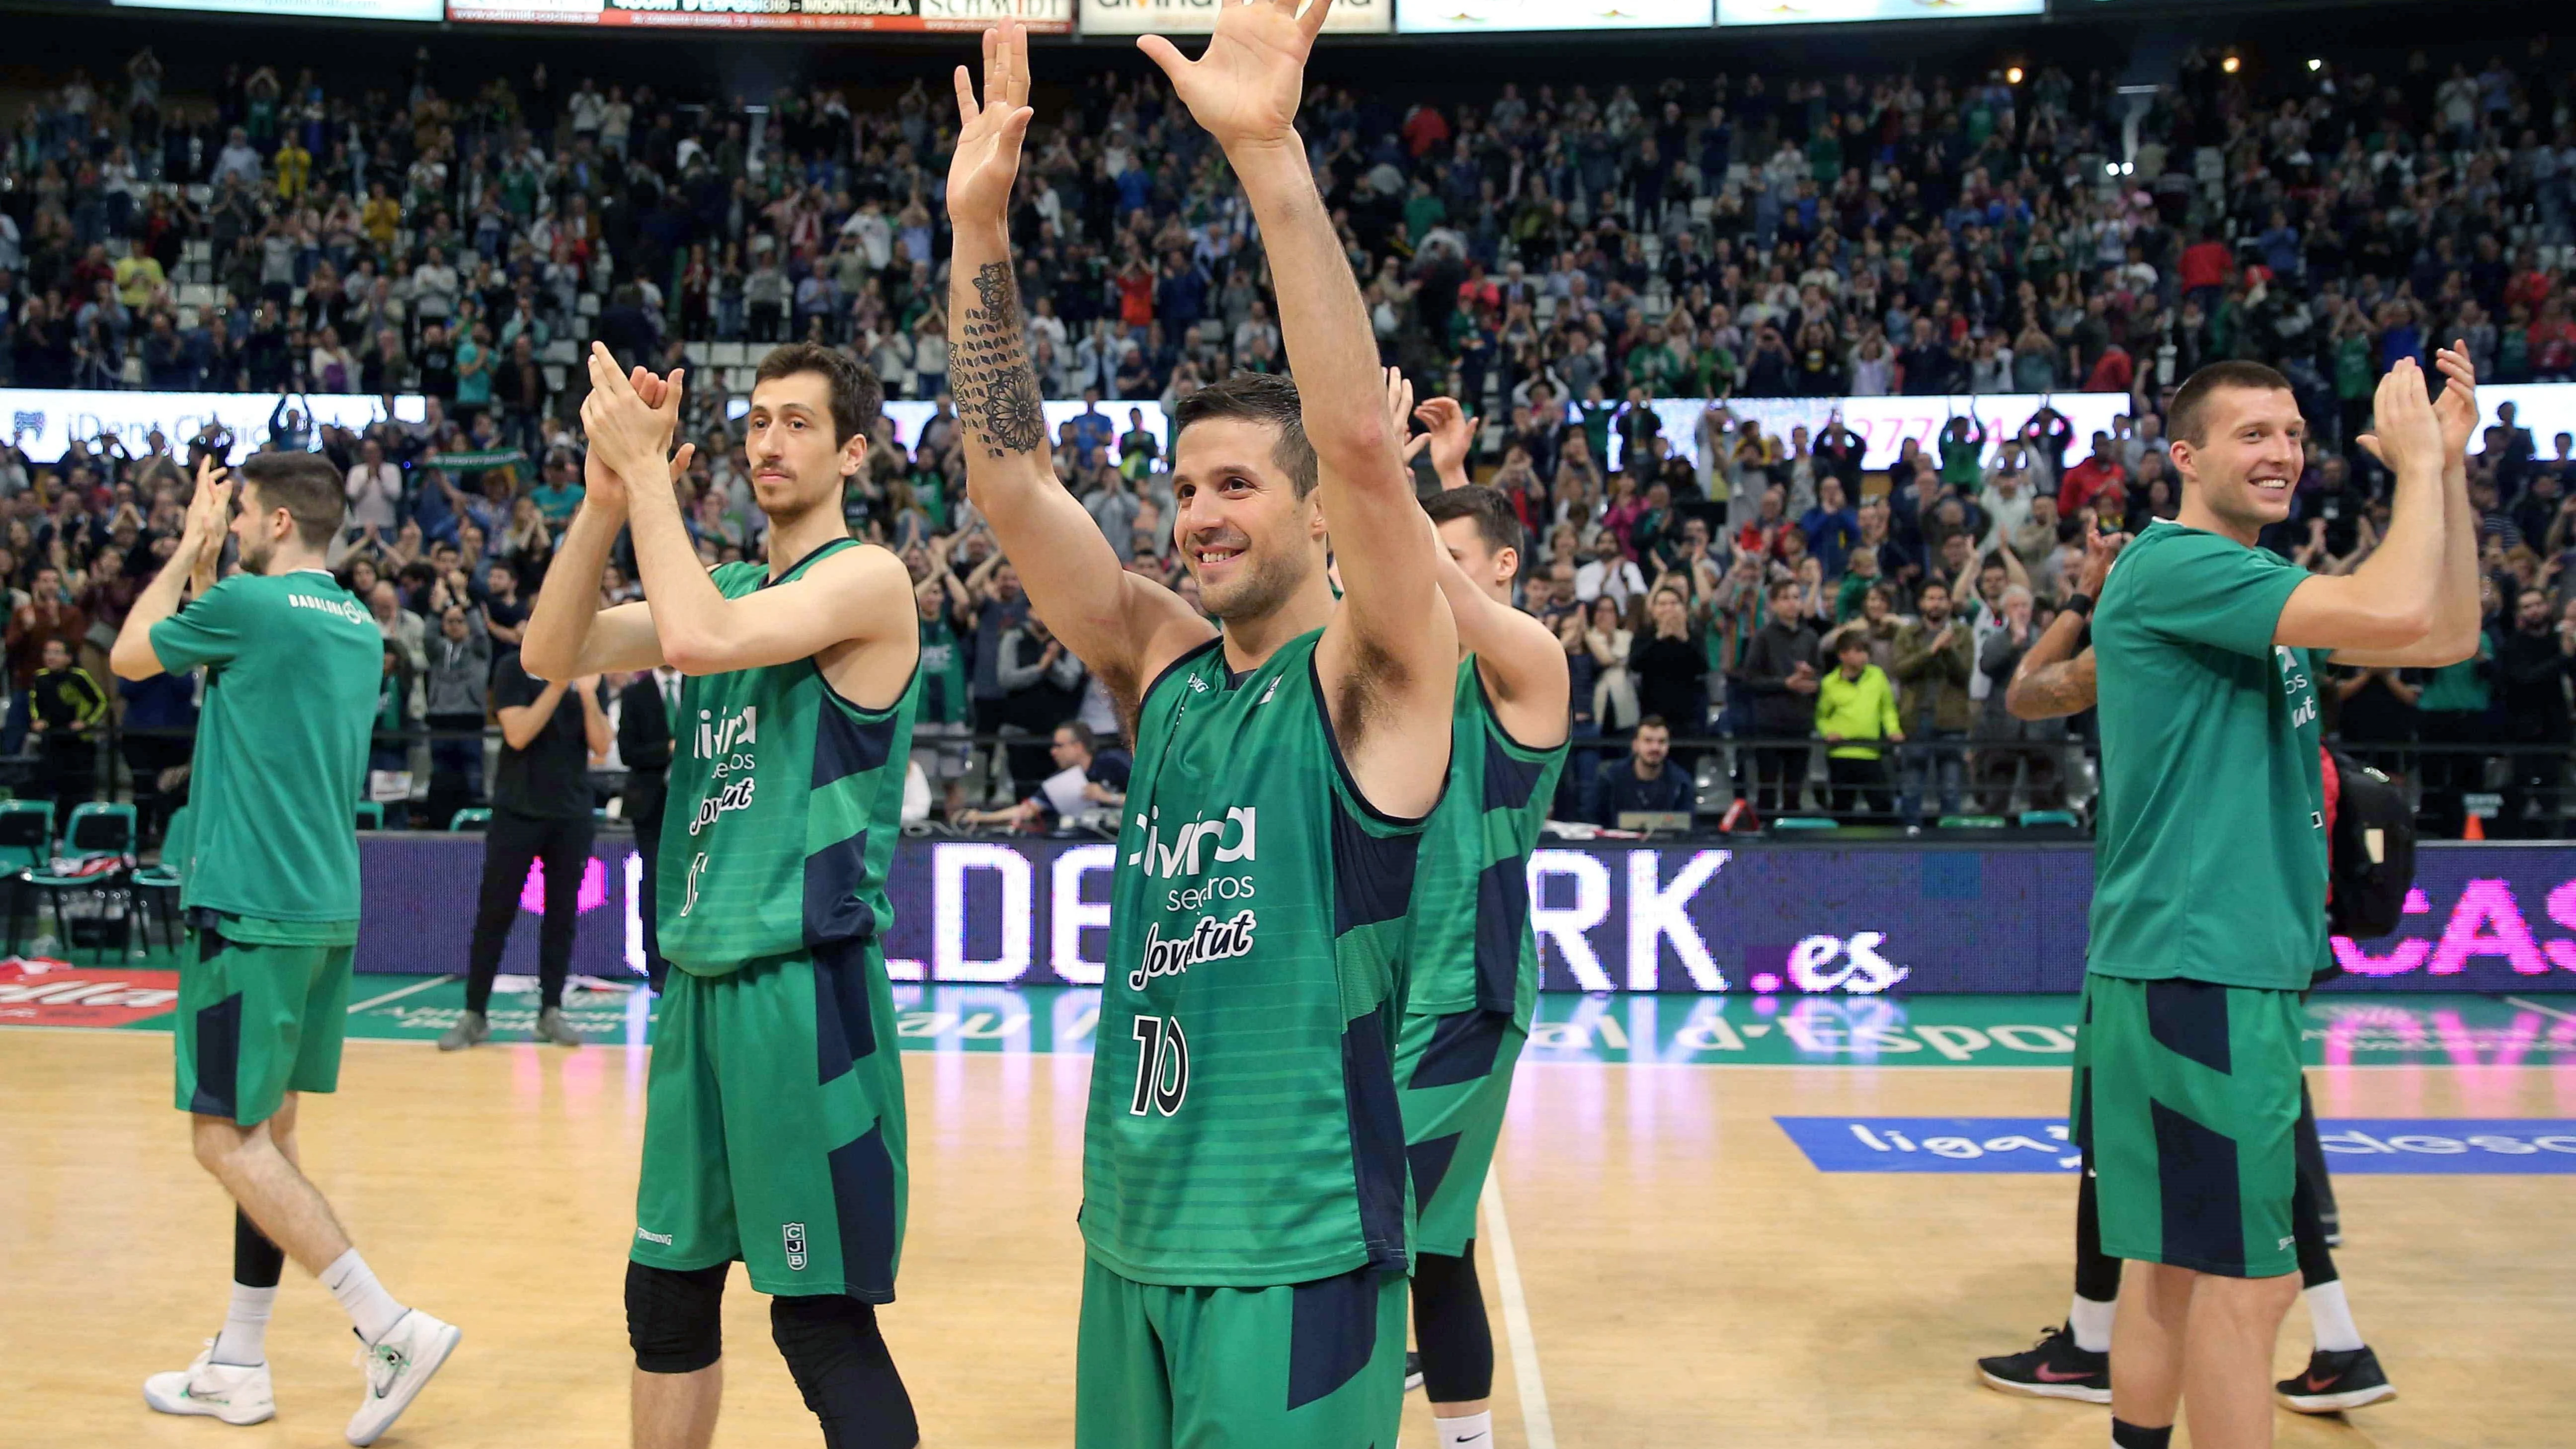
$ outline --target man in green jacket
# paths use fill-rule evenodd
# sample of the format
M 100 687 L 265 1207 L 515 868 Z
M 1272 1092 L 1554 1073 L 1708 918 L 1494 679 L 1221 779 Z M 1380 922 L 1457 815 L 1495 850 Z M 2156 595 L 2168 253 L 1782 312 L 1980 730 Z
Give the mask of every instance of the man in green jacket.
M 1870 642 L 1865 627 L 1847 627 L 1836 636 L 1837 667 L 1821 681 L 1816 710 L 1816 731 L 1829 745 L 1827 760 L 1833 812 L 1838 816 L 1853 813 L 1865 796 L 1868 811 L 1889 814 L 1888 773 L 1879 742 L 1902 743 L 1904 739 L 1893 689 L 1884 671 L 1871 662 Z

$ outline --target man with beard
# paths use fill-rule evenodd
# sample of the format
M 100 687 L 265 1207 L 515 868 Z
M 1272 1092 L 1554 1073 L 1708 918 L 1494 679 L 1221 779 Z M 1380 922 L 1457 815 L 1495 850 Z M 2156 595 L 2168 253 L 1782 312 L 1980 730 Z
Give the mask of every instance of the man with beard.
M 1259 0 L 1223 10 L 1204 56 L 1193 64 L 1156 36 L 1142 42 L 1240 177 L 1266 245 L 1295 383 L 1242 375 L 1196 391 L 1175 412 L 1173 533 L 1219 631 L 1176 593 L 1130 571 L 1052 471 L 1008 245 L 1007 208 L 1029 119 L 1027 41 L 1015 23 L 986 32 L 983 94 L 958 70 L 961 124 L 946 197 L 956 231 L 950 316 L 953 386 L 966 432 L 969 492 L 1057 633 L 1103 682 L 1135 740 L 1086 1133 L 1083 1233 L 1087 1247 L 1074 1435 L 1078 1449 L 1224 1441 L 1296 1448 L 1394 1443 L 1400 1414 L 1408 1244 L 1404 1144 L 1393 1064 L 1406 996 L 1407 913 L 1418 845 L 1449 768 L 1459 635 L 1427 555 L 1437 546 L 1389 424 L 1371 324 L 1294 127 L 1306 58 L 1330 1 Z M 1325 571 L 1328 520 L 1348 592 L 1336 600 Z
M 236 1201 L 233 1300 L 219 1336 L 188 1368 L 147 1378 L 144 1399 L 156 1411 L 253 1425 L 276 1412 L 263 1340 L 286 1254 L 317 1275 L 351 1317 L 362 1344 L 368 1391 L 345 1433 L 353 1445 L 374 1443 L 443 1365 L 461 1336 L 456 1328 L 399 1302 L 381 1286 L 318 1189 L 302 1172 L 295 1130 L 300 1095 L 335 1091 L 360 909 L 358 852 L 348 809 L 363 787 L 385 644 L 368 612 L 323 567 L 346 510 L 340 473 L 319 455 L 290 452 L 258 455 L 244 464 L 239 513 L 230 520 L 241 569 L 216 583 L 232 486 L 212 459 L 202 462 L 180 546 L 128 612 L 110 657 L 115 674 L 131 681 L 204 666 L 209 674 L 190 781 L 195 820 L 181 901 L 198 938 L 176 1011 L 177 1107 L 191 1114 L 196 1157 Z
M 841 506 L 846 480 L 862 467 L 883 392 L 875 377 L 844 353 L 809 343 L 778 347 L 760 362 L 743 422 L 755 496 L 768 523 L 769 561 L 702 566 L 674 491 L 695 450 L 668 457 L 682 392 L 682 374 L 621 373 L 604 344 L 594 343 L 583 422 L 590 445 L 586 493 L 530 617 L 521 659 L 531 674 L 553 681 L 671 666 L 685 675 L 668 775 L 657 894 L 658 946 L 671 965 L 658 1016 L 625 1306 L 636 1366 L 631 1385 L 632 1442 L 640 1449 L 706 1449 L 722 1397 L 721 1295 L 731 1260 L 743 1259 L 752 1288 L 770 1295 L 773 1336 L 828 1445 L 908 1446 L 918 1441 L 914 1410 L 877 1324 L 875 1306 L 892 1301 L 906 1202 L 906 1115 L 882 936 L 892 913 L 885 892 L 919 693 L 917 628 L 908 572 L 893 552 L 851 539 Z M 619 531 L 629 528 L 646 599 L 600 610 L 597 582 Z

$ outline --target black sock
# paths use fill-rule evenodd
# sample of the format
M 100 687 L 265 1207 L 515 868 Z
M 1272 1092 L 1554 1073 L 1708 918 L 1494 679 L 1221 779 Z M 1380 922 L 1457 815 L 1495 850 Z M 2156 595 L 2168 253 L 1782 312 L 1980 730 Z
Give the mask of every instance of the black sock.
M 1494 1364 L 1492 1337 L 1474 1261 L 1474 1240 L 1468 1239 L 1460 1256 L 1452 1257 L 1424 1252 L 1418 1254 L 1412 1292 L 1414 1323 L 1428 1397 L 1433 1404 L 1470 1402 L 1490 1398 Z
M 2104 1254 L 2101 1245 L 2098 1203 L 2095 1181 L 2089 1169 L 2080 1173 L 2076 1234 L 2076 1252 L 2074 1290 L 2076 1296 L 2097 1302 L 2112 1302 L 2118 1298 L 2121 1279 L 2121 1262 Z
M 780 1296 L 772 1299 L 773 1336 L 810 1411 L 818 1416 L 827 1449 L 911 1449 L 920 1442 L 915 1412 L 876 1323 L 873 1306 L 855 1299 L 835 1296 Z
M 275 1288 L 281 1282 L 284 1251 L 267 1238 L 243 1210 L 237 1207 L 236 1223 L 234 1283 L 251 1288 Z
M 2114 1418 L 2112 1422 L 2112 1443 L 2115 1449 L 2169 1449 L 2173 1429 L 2170 1425 L 2157 1428 L 2147 1428 L 2127 1423 Z

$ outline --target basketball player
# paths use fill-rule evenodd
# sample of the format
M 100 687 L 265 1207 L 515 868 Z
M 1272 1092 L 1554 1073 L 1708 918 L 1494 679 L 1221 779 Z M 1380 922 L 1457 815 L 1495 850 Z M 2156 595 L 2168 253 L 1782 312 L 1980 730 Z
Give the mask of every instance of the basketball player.
M 1029 113 L 1027 43 L 1016 24 L 987 33 L 982 102 L 962 67 L 956 79 L 963 126 L 946 195 L 953 220 L 952 383 L 967 436 L 969 494 L 1018 568 L 1035 607 L 1112 692 L 1135 742 L 1086 1130 L 1083 1232 L 1087 1246 L 1074 1435 L 1078 1449 L 1225 1443 L 1320 1449 L 1394 1444 L 1400 1417 L 1408 1240 L 1404 1144 L 1394 1072 L 1416 851 L 1447 771 L 1458 663 L 1456 629 L 1426 554 L 1435 544 L 1384 416 L 1384 385 L 1359 293 L 1293 127 L 1306 57 L 1329 1 L 1258 0 L 1224 8 L 1203 58 L 1192 64 L 1159 37 L 1143 41 L 1243 183 L 1265 242 L 1296 382 L 1248 374 L 1201 389 L 1177 410 L 1174 538 L 1222 634 L 1177 594 L 1124 569 L 1095 524 L 1052 474 L 1006 239 L 1006 210 Z M 1324 574 L 1328 519 L 1349 590 L 1337 604 Z
M 2275 1385 L 2276 1400 L 2295 1411 L 2323 1415 L 2394 1398 L 2395 1390 L 2357 1327 L 2333 1257 L 2335 1203 L 2312 1104 L 2303 1082 L 2294 1146 L 2298 1174 L 2293 1201 L 2293 1225 L 2302 1290 L 2315 1335 L 2307 1370 Z M 2111 1401 L 2108 1353 L 2121 1274 L 2120 1263 L 2102 1252 L 2096 1187 L 2089 1173 L 2080 1179 L 2076 1226 L 2075 1284 L 2068 1317 L 2028 1351 L 1979 1359 L 1981 1381 L 2004 1392 L 2105 1404 Z M 2040 720 L 2081 713 L 2096 704 L 2095 657 L 2089 647 L 2076 652 L 2087 618 L 2126 535 L 2099 535 L 2087 540 L 2087 558 L 2075 592 L 2023 657 L 2007 690 L 2007 708 L 2018 718 Z
M 1493 1342 L 1474 1262 L 1475 1217 L 1536 998 L 1539 959 L 1528 921 L 1527 867 L 1568 749 L 1570 680 L 1563 647 L 1546 626 L 1510 603 L 1525 539 L 1518 516 L 1499 490 L 1471 483 L 1464 466 L 1476 422 L 1456 400 L 1439 396 L 1413 409 L 1411 385 L 1389 369 L 1388 417 L 1396 431 L 1418 417 L 1429 429 L 1411 447 L 1430 450 L 1443 489 L 1424 502 L 1442 545 L 1437 574 L 1457 624 L 1460 648 L 1449 783 L 1422 846 L 1412 909 L 1411 981 L 1396 1065 L 1416 1209 L 1413 1315 L 1421 1380 L 1429 1395 L 1440 1449 L 1490 1449 Z
M 2376 396 L 2377 449 L 2396 474 L 2393 518 L 2382 546 L 2350 576 L 2314 576 L 2253 545 L 2261 527 L 2284 520 L 2303 461 L 2304 425 L 2286 379 L 2259 364 L 2215 363 L 2188 378 L 2171 405 L 2171 452 L 2185 485 L 2178 520 L 2153 524 L 2125 548 L 2095 615 L 2103 784 L 2085 999 L 2070 1116 L 2096 1182 L 2104 1254 L 2133 1264 L 2112 1333 L 2113 1443 L 2127 1449 L 2165 1449 L 2184 1402 L 2201 1449 L 2243 1449 L 2272 1442 L 2265 1368 L 2294 1287 L 2295 1122 L 2299 1114 L 2301 995 L 2329 955 L 2315 673 L 2329 651 L 2347 662 L 2386 666 L 2446 665 L 2473 650 L 2478 626 L 2475 529 L 2462 487 L 2446 487 L 2447 416 L 2438 414 L 2411 359 L 2383 377 Z M 2445 413 L 2475 410 L 2464 385 L 2445 396 Z
M 583 420 L 590 447 L 587 491 L 532 615 L 522 657 L 529 671 L 548 680 L 674 666 L 685 676 L 668 783 L 658 905 L 660 948 L 673 967 L 659 1006 L 626 1306 L 633 1351 L 632 1434 L 638 1449 L 705 1449 L 721 1400 L 720 1297 L 733 1259 L 771 1300 L 773 1336 L 831 1449 L 904 1449 L 918 1441 L 914 1411 L 876 1323 L 875 1305 L 892 1301 L 907 1195 L 904 1098 L 881 935 L 891 914 L 885 894 L 918 690 L 911 582 L 895 554 L 851 539 L 840 507 L 845 481 L 861 467 L 883 393 L 875 377 L 844 353 L 811 343 L 780 346 L 760 362 L 743 427 L 755 494 L 768 522 L 768 563 L 699 564 L 673 488 L 692 450 L 667 459 L 683 378 L 623 373 L 595 343 Z M 646 599 L 600 611 L 596 583 L 620 527 L 630 529 Z
M 367 1394 L 345 1430 L 351 1444 L 370 1444 L 386 1431 L 454 1351 L 460 1330 L 399 1302 L 380 1285 L 319 1191 L 302 1173 L 295 1129 L 300 1095 L 335 1091 L 361 905 L 358 852 L 348 804 L 361 796 L 381 677 L 383 641 L 370 614 L 323 567 L 346 505 L 338 474 L 317 454 L 275 453 L 250 457 L 241 470 L 240 512 L 229 519 L 240 570 L 215 583 L 232 489 L 214 458 L 203 459 L 179 547 L 129 611 L 110 655 L 114 673 L 130 681 L 203 667 L 209 671 L 192 764 L 193 827 L 181 898 L 197 937 L 197 960 L 183 965 L 176 1031 L 177 1107 L 191 1114 L 195 1156 L 236 1201 L 233 1299 L 220 1334 L 188 1368 L 147 1378 L 145 1402 L 162 1413 L 213 1416 L 230 1425 L 258 1424 L 276 1412 L 263 1339 L 286 1254 L 317 1275 L 351 1317 L 364 1349 Z M 181 592 L 194 580 L 196 596 L 181 610 Z

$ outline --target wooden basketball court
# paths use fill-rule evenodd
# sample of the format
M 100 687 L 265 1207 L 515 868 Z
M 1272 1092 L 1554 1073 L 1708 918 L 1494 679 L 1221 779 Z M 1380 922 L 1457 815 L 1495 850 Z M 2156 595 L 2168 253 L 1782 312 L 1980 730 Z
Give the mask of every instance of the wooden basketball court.
M 1523 1065 L 1479 1256 L 1497 1328 L 1496 1439 L 1512 1449 L 1698 1449 L 1702 1446 L 2098 1446 L 2107 1436 L 2101 1408 L 2008 1398 L 1974 1385 L 1973 1357 L 2019 1349 L 2065 1312 L 2073 1180 L 2063 1175 L 1820 1173 L 1771 1119 L 1793 1114 L 2055 1116 L 2064 1110 L 2063 1058 L 2030 1066 L 1714 1065 L 1546 1059 Z M 351 1040 L 339 1095 L 306 1103 L 305 1160 L 389 1288 L 465 1329 L 459 1354 L 385 1443 L 449 1448 L 625 1445 L 627 1371 L 620 1293 L 645 1099 L 642 1048 L 495 1045 L 448 1057 L 411 1042 Z M 153 1415 L 140 1400 L 145 1375 L 183 1366 L 219 1323 L 230 1273 L 230 1206 L 189 1157 L 164 1032 L 0 1030 L 0 1218 L 10 1229 L 0 1339 L 31 1370 L 0 1444 L 336 1446 L 360 1385 L 346 1322 L 317 1285 L 290 1265 L 269 1340 L 281 1416 L 251 1430 Z M 883 1318 L 932 1446 L 1056 1446 L 1070 1443 L 1084 1053 L 908 1051 L 914 1196 L 900 1300 Z M 2568 1176 L 2353 1176 L 2340 1177 L 2351 1303 L 2402 1396 L 2343 1421 L 2279 1415 L 2283 1446 L 2536 1448 L 2572 1442 L 2576 1256 Z M 2445 1063 L 2437 1051 L 2398 1066 L 2327 1066 L 2310 1072 L 2322 1117 L 2576 1117 L 2576 1050 L 2536 1055 L 2544 1065 Z M 819 1439 L 768 1339 L 766 1308 L 736 1274 L 729 1300 L 724 1446 L 805 1444 Z M 2295 1309 L 2276 1360 L 2283 1375 L 2305 1364 L 2307 1325 Z M 1410 1398 L 1403 1446 L 1430 1444 L 1428 1410 Z

